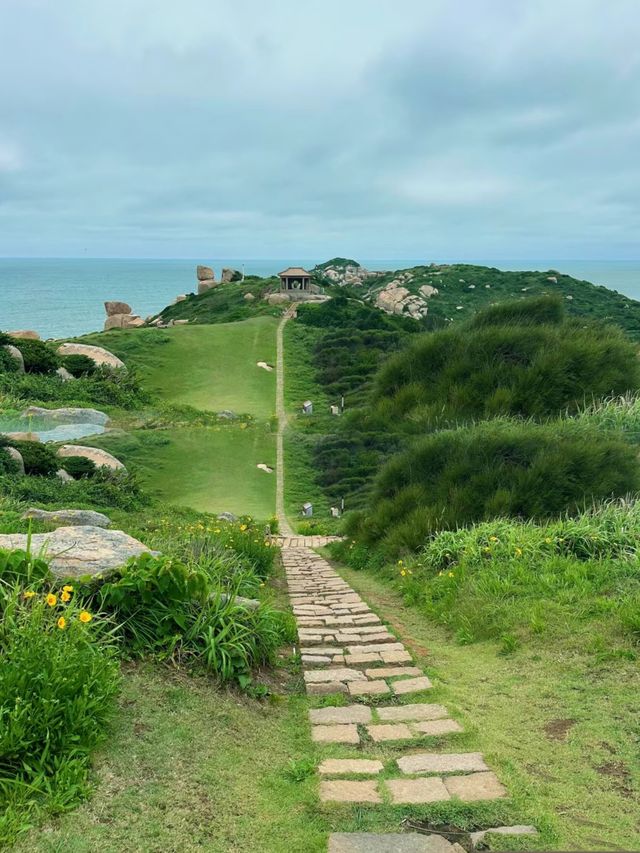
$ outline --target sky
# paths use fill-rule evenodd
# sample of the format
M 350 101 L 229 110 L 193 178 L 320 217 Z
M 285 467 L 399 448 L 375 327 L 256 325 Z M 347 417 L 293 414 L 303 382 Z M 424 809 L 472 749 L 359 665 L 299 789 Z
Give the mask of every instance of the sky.
M 194 257 L 519 258 L 639 259 L 640 247 L 640 1 L 629 0 L 232 0 L 0 0 L 0 256 Z

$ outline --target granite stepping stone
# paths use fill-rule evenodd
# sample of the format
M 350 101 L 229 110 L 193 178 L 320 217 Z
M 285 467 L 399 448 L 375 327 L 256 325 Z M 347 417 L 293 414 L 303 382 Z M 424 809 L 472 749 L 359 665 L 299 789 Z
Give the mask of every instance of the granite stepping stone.
M 438 736 L 447 734 L 458 733 L 463 731 L 462 727 L 455 721 L 447 718 L 429 721 L 420 721 L 413 723 L 413 729 L 422 734 L 432 736 Z
M 381 680 L 375 681 L 370 681 L 362 680 L 360 681 L 350 681 L 348 684 L 348 691 L 353 696 L 380 695 L 385 695 L 389 693 L 389 688 L 385 682 Z
M 319 773 L 322 775 L 346 775 L 350 774 L 371 775 L 375 775 L 383 771 L 383 763 L 377 760 L 357 759 L 326 759 L 319 765 Z
M 421 677 L 405 679 L 393 682 L 392 686 L 393 692 L 397 695 L 404 695 L 409 693 L 420 692 L 432 688 L 432 685 L 430 681 L 425 675 Z
M 362 681 L 362 672 L 353 669 L 345 668 L 337 668 L 328 670 L 308 670 L 304 672 L 304 679 L 307 684 L 313 684 L 333 681 L 342 682 L 346 682 L 353 681 L 357 682 Z
M 408 726 L 404 723 L 396 723 L 394 724 L 371 725 L 367 726 L 367 732 L 375 742 L 395 740 L 410 739 L 414 736 Z
M 398 804 L 415 804 L 436 802 L 450 799 L 451 795 L 440 778 L 427 777 L 416 779 L 403 779 L 387 780 L 387 786 L 391 795 L 392 802 Z
M 381 803 L 382 799 L 377 789 L 377 781 L 324 780 L 320 782 L 320 799 L 324 802 L 332 801 L 341 802 L 372 803 Z
M 384 721 L 429 720 L 434 720 L 447 717 L 448 713 L 447 709 L 442 705 L 438 704 L 426 704 L 409 704 L 386 707 L 379 707 L 376 709 L 379 719 Z
M 316 725 L 312 727 L 312 741 L 320 743 L 338 743 L 359 744 L 359 735 L 356 725 L 347 724 L 345 725 Z
M 481 753 L 422 753 L 405 756 L 397 760 L 397 765 L 402 772 L 408 774 L 487 771 L 488 769 Z
M 481 772 L 463 776 L 445 777 L 444 784 L 449 794 L 467 802 L 506 797 L 506 790 L 493 772 Z
M 312 724 L 367 723 L 371 722 L 372 718 L 372 713 L 371 708 L 365 705 L 349 705 L 351 706 L 331 707 L 327 707 L 309 710 L 309 717 Z

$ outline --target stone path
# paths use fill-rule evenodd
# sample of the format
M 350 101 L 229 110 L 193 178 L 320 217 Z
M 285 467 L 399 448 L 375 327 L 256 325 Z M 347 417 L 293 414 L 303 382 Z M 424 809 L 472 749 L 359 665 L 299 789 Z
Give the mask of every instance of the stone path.
M 343 694 L 342 705 L 311 708 L 309 715 L 313 741 L 332 751 L 319 765 L 321 801 L 328 803 L 425 804 L 457 798 L 465 803 L 506 797 L 505 789 L 480 753 L 438 752 L 432 750 L 433 739 L 463 731 L 459 723 L 450 717 L 445 706 L 429 701 L 430 680 L 413 662 L 408 650 L 327 561 L 292 536 L 282 552 L 292 607 L 296 618 L 306 689 L 311 696 Z M 329 851 L 385 850 L 402 852 L 416 850 L 454 850 L 456 846 L 438 847 L 424 845 L 425 837 L 408 834 L 374 836 L 367 833 L 336 833 L 330 838 Z M 369 752 L 384 743 L 396 745 L 395 759 L 383 762 Z M 346 751 L 335 757 L 336 744 Z

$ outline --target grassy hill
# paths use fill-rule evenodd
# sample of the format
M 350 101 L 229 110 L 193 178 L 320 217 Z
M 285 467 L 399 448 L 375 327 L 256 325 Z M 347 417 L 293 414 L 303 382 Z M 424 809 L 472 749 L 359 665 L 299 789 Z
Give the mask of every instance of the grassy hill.
M 276 277 L 263 278 L 256 276 L 249 276 L 242 282 L 223 283 L 202 294 L 192 294 L 182 301 L 164 308 L 159 314 L 164 321 L 179 319 L 187 319 L 191 323 L 218 323 L 235 322 L 262 315 L 276 316 L 280 314 L 279 308 L 270 305 L 264 298 L 265 294 L 278 289 L 279 283 Z

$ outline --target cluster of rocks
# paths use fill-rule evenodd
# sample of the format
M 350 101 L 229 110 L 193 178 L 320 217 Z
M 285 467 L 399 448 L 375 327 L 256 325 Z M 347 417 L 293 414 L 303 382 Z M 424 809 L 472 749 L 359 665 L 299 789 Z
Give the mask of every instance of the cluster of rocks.
M 217 286 L 214 270 L 211 267 L 203 265 L 198 265 L 196 270 L 198 286 L 198 294 L 204 293 Z M 241 272 L 232 268 L 222 268 L 220 283 L 228 283 L 241 280 L 243 276 Z M 186 294 L 181 296 L 186 298 Z M 180 296 L 177 300 L 181 301 Z
M 390 314 L 405 314 L 415 319 L 419 319 L 426 316 L 428 312 L 428 300 L 432 297 L 438 295 L 438 289 L 430 285 L 421 286 L 418 294 L 412 293 L 406 285 L 413 279 L 413 273 L 406 271 L 390 282 L 376 294 L 375 305 L 382 310 Z
M 143 326 L 145 321 L 138 315 L 133 314 L 131 306 L 126 303 L 119 301 L 106 301 L 104 305 L 107 316 L 104 325 L 104 331 L 116 328 L 127 329 Z
M 337 286 L 362 286 L 369 283 L 373 279 L 385 274 L 383 271 L 371 271 L 359 265 L 349 264 L 345 265 L 332 265 L 317 271 L 318 276 L 326 278 L 333 284 Z

